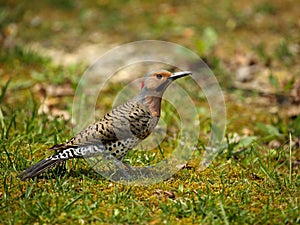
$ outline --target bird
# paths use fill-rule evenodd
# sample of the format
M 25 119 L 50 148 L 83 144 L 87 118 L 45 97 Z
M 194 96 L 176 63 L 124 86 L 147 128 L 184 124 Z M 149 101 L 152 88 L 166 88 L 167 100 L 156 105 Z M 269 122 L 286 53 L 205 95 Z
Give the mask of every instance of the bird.
M 161 102 L 164 92 L 171 83 L 179 78 L 185 77 L 193 73 L 190 71 L 171 72 L 166 70 L 157 70 L 148 73 L 143 79 L 141 83 L 141 90 L 139 94 L 126 102 L 114 108 L 101 119 L 96 122 L 74 136 L 68 141 L 64 143 L 55 145 L 49 149 L 57 151 L 56 153 L 34 164 L 17 176 L 23 181 L 27 179 L 36 177 L 54 166 L 65 162 L 70 159 L 76 158 L 93 157 L 106 154 L 114 158 L 119 161 L 122 161 L 128 151 L 133 148 L 150 135 L 156 126 L 159 120 L 161 112 Z

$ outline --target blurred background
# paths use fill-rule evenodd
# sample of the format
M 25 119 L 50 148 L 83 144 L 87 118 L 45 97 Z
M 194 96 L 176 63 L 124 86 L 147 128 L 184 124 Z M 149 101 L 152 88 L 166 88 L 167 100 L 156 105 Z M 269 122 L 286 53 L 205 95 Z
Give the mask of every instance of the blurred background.
M 236 131 L 242 127 L 245 134 L 253 134 L 252 129 L 248 129 L 249 122 L 262 119 L 269 123 L 279 118 L 297 118 L 300 112 L 299 105 L 300 69 L 299 65 L 300 47 L 300 21 L 298 11 L 300 3 L 292 0 L 282 1 L 255 0 L 250 2 L 238 2 L 229 0 L 218 2 L 208 0 L 199 2 L 195 1 L 160 1 L 144 2 L 132 0 L 128 1 L 101 1 L 47 0 L 30 2 L 18 1 L 1 1 L 0 22 L 0 44 L 1 48 L 0 63 L 1 67 L 0 74 L 1 86 L 11 79 L 11 86 L 15 89 L 14 95 L 7 94 L 7 102 L 13 104 L 19 100 L 18 92 L 28 88 L 39 95 L 40 99 L 45 98 L 46 92 L 55 92 L 54 84 L 60 83 L 62 93 L 57 95 L 72 95 L 72 91 L 68 84 L 75 86 L 84 70 L 102 54 L 113 47 L 125 43 L 146 39 L 163 40 L 177 43 L 190 49 L 199 55 L 213 71 L 226 94 L 227 102 L 229 123 L 227 128 Z M 64 114 L 69 119 L 69 115 L 61 109 L 54 109 L 54 114 Z M 295 128 L 299 134 L 300 125 Z M 43 82 L 54 85 L 42 85 Z
M 4 177 L 1 181 L 5 188 L 0 194 L 4 202 L 8 202 L 11 207 L 3 216 L 11 222 L 16 218 L 25 223 L 35 221 L 43 223 L 58 223 L 83 218 L 88 221 L 98 221 L 89 214 L 100 211 L 89 202 L 108 202 L 106 196 L 94 190 L 95 196 L 84 197 L 77 191 L 68 193 L 58 184 L 54 188 L 48 183 L 35 192 L 36 199 L 32 198 L 32 186 L 18 183 L 19 186 L 12 186 L 18 172 L 44 156 L 47 148 L 56 143 L 60 143 L 71 137 L 73 121 L 71 121 L 73 99 L 77 85 L 84 71 L 101 55 L 112 48 L 127 43 L 147 39 L 173 42 L 188 48 L 198 54 L 213 71 L 224 93 L 227 110 L 226 148 L 214 167 L 201 174 L 185 175 L 198 166 L 199 160 L 210 133 L 210 111 L 203 95 L 191 96 L 195 102 L 202 125 L 201 136 L 197 147 L 200 151 L 174 180 L 154 191 L 135 192 L 125 188 L 125 196 L 141 196 L 145 199 L 155 196 L 166 201 L 165 206 L 155 205 L 158 200 L 153 201 L 155 209 L 149 209 L 145 202 L 139 201 L 145 211 L 154 217 L 169 218 L 170 211 L 176 221 L 194 214 L 194 218 L 205 218 L 212 223 L 218 218 L 223 222 L 223 212 L 231 214 L 230 221 L 242 224 L 251 221 L 257 224 L 272 220 L 271 224 L 278 224 L 283 221 L 287 224 L 298 223 L 299 198 L 300 132 L 300 0 L 260 0 L 244 1 L 222 0 L 185 1 L 91 0 L 52 0 L 34 1 L 0 0 L 0 85 L 1 169 Z M 136 215 L 142 215 L 140 220 L 153 221 L 134 207 L 128 207 L 130 197 L 121 199 L 116 193 L 116 202 L 104 206 L 102 214 L 106 215 L 106 206 L 111 216 L 106 222 L 136 222 Z M 95 187 L 102 191 L 101 182 L 96 184 L 87 166 L 86 172 L 76 168 L 66 182 L 70 190 L 85 190 L 89 192 Z M 211 207 L 196 210 L 199 205 L 185 212 L 181 207 L 183 203 L 176 203 L 175 196 L 181 196 L 185 202 L 185 186 L 195 191 L 188 192 L 200 203 L 203 189 L 210 190 Z M 114 81 L 104 91 L 97 107 L 102 112 L 106 112 L 112 107 L 112 101 L 120 89 L 131 80 L 129 76 Z M 70 205 L 58 198 L 56 212 L 43 210 L 53 205 L 52 200 L 60 195 L 65 196 Z M 114 196 L 116 185 L 106 183 L 108 197 Z M 150 158 L 139 154 L 134 160 L 148 165 Z M 81 198 L 86 200 L 87 211 L 76 210 Z M 222 193 L 232 193 L 229 199 L 213 193 L 223 187 Z M 219 210 L 219 201 L 237 201 L 237 206 L 228 202 Z M 91 176 L 84 188 L 77 179 L 88 179 L 84 176 Z M 126 212 L 133 212 L 132 220 L 126 220 Z M 235 187 L 228 191 L 226 184 L 235 183 Z M 165 142 L 164 148 L 172 150 L 172 146 Z M 39 208 L 35 201 L 45 204 L 50 204 Z M 235 192 L 237 185 L 246 192 Z M 234 216 L 239 212 L 241 216 L 239 221 Z M 67 216 L 58 217 L 68 209 Z M 198 190 L 200 182 L 207 184 Z M 23 200 L 18 196 L 24 196 L 22 190 L 27 190 Z M 78 187 L 73 188 L 72 179 Z M 166 215 L 155 214 L 166 211 Z M 71 164 L 73 168 L 81 164 Z

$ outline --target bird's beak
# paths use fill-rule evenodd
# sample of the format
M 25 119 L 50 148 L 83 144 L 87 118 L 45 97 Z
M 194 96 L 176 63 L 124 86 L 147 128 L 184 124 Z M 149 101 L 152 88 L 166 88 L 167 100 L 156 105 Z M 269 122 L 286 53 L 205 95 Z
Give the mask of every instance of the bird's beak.
M 172 80 L 172 81 L 185 76 L 191 75 L 193 73 L 190 71 L 180 71 L 182 72 L 177 72 L 173 73 L 170 77 L 167 78 L 171 80 Z

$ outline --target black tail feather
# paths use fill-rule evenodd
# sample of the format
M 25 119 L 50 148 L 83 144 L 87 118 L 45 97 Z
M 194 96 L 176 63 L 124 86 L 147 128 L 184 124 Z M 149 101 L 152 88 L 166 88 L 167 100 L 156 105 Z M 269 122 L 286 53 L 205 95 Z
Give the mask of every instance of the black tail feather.
M 53 155 L 33 165 L 17 176 L 22 180 L 24 180 L 35 177 L 46 171 L 48 169 L 69 159 L 76 158 L 90 157 L 99 155 L 104 154 L 105 147 L 103 145 L 95 146 L 97 145 L 83 146 L 70 146 L 68 147 L 64 145 L 59 146 L 58 144 L 57 146 L 53 148 L 55 150 L 54 148 L 59 148 L 60 151 Z
M 47 158 L 33 165 L 25 170 L 25 171 L 18 175 L 19 178 L 23 181 L 27 179 L 35 177 L 41 174 L 47 170 L 51 168 L 56 165 L 61 164 L 59 163 L 66 161 L 63 159 L 54 159 L 50 157 L 51 158 Z

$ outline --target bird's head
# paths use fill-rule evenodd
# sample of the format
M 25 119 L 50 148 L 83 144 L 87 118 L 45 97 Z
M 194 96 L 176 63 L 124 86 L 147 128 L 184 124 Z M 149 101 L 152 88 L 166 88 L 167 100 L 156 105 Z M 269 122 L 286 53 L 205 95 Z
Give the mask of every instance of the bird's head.
M 167 87 L 175 80 L 179 78 L 187 76 L 192 74 L 192 72 L 188 71 L 176 72 L 172 73 L 168 71 L 164 70 L 158 70 L 160 71 L 156 71 L 148 73 L 145 77 L 142 83 L 141 87 L 142 89 L 142 93 L 147 94 L 149 94 L 158 97 L 162 97 L 163 94 Z
M 139 101 L 140 101 L 148 107 L 153 117 L 159 117 L 160 115 L 161 99 L 164 92 L 169 85 L 175 80 L 179 78 L 187 76 L 192 74 L 192 72 L 188 71 L 176 72 L 172 73 L 168 71 L 164 70 L 158 70 L 160 71 L 151 72 L 145 76 L 143 82 L 142 81 L 141 91 L 140 95 L 138 97 Z

